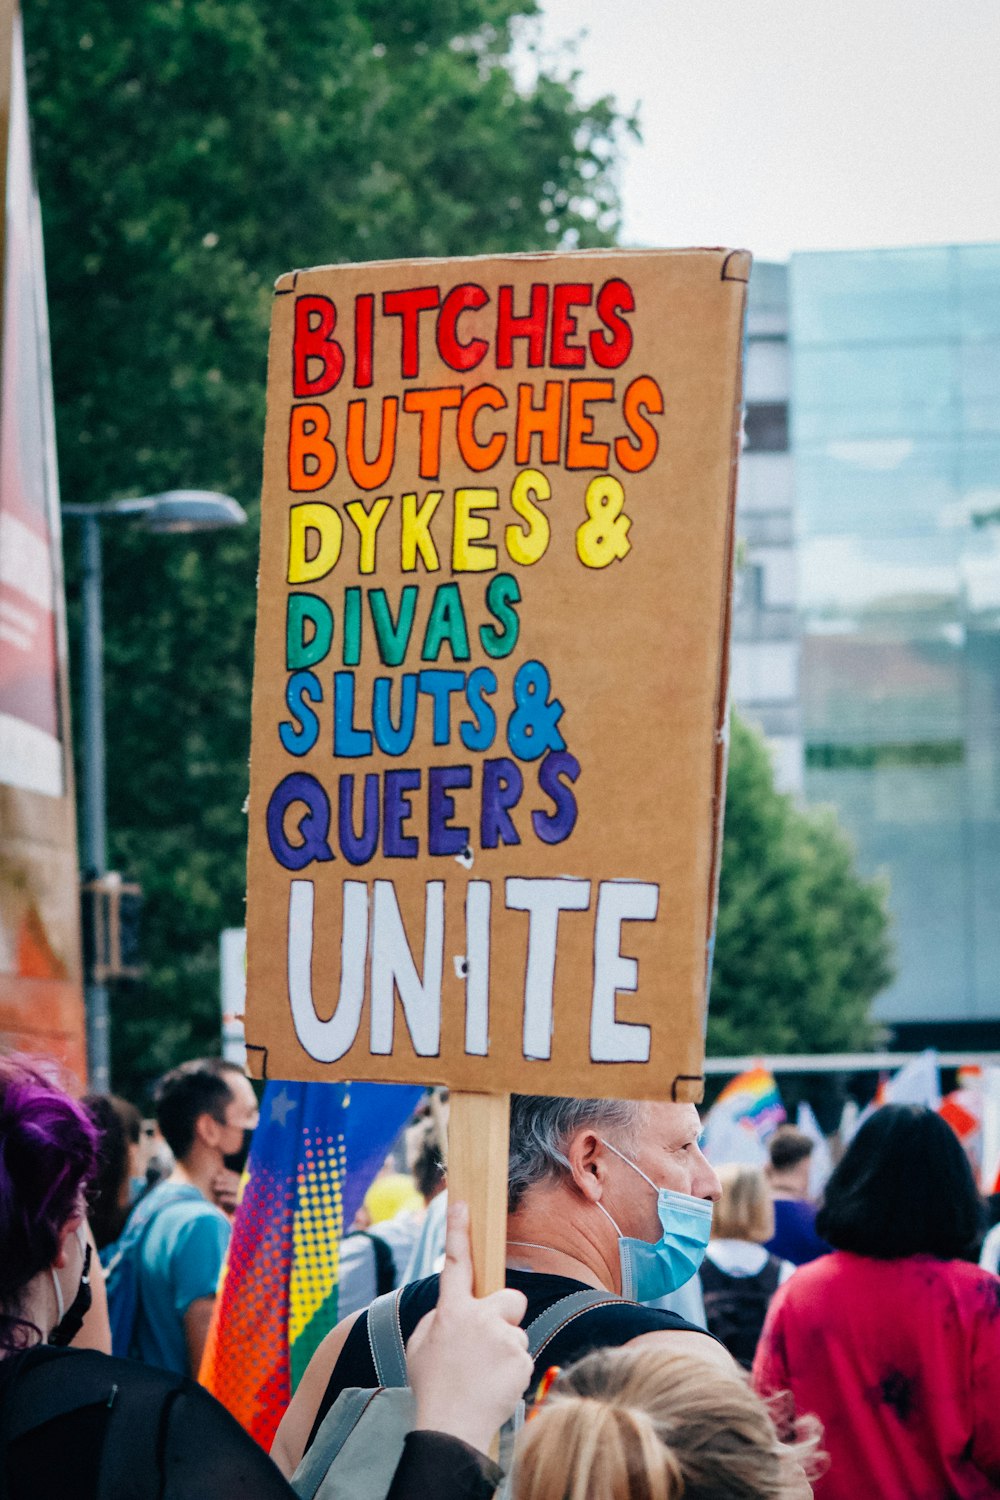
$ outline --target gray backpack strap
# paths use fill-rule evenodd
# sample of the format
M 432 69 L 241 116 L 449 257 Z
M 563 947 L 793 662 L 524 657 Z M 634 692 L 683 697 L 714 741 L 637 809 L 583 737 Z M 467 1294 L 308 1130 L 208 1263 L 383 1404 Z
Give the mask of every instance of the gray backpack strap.
M 313 1442 L 289 1482 L 298 1500 L 384 1500 L 414 1421 L 414 1403 L 411 1391 L 403 1389 L 347 1389 L 342 1391 L 323 1422 Z
M 300 1500 L 313 1500 L 329 1469 L 338 1456 L 346 1441 L 364 1415 L 376 1395 L 376 1391 L 351 1388 L 341 1393 L 294 1473 L 291 1483 Z
M 367 1328 L 370 1348 L 379 1385 L 383 1387 L 405 1387 L 408 1383 L 406 1365 L 405 1347 L 401 1331 L 399 1316 L 399 1304 L 401 1292 L 397 1290 L 378 1297 L 370 1304 L 367 1315 Z
M 535 1362 L 549 1342 L 570 1323 L 583 1314 L 597 1307 L 619 1304 L 622 1299 L 601 1291 L 588 1289 L 565 1296 L 539 1314 L 527 1328 L 529 1351 Z M 522 1400 L 500 1432 L 499 1463 L 506 1477 L 496 1494 L 495 1500 L 508 1500 L 515 1442 L 525 1418 L 525 1402 Z
M 553 1304 L 537 1316 L 527 1328 L 529 1353 L 536 1361 L 547 1344 L 569 1323 L 582 1314 L 597 1307 L 621 1304 L 624 1299 L 595 1289 L 589 1289 L 570 1294 Z

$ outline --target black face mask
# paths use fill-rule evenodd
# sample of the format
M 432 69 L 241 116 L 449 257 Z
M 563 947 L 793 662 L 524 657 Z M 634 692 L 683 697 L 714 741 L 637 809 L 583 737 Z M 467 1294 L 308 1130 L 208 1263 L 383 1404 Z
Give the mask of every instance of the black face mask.
M 238 1150 L 223 1156 L 224 1166 L 229 1170 L 242 1175 L 246 1165 L 254 1132 L 253 1128 L 243 1128 L 243 1142 Z
M 53 1346 L 62 1347 L 68 1346 L 81 1330 L 85 1317 L 91 1306 L 92 1300 L 92 1292 L 90 1284 L 90 1271 L 92 1247 L 87 1242 L 84 1254 L 83 1267 L 80 1283 L 76 1294 L 72 1302 L 59 1319 L 56 1325 L 49 1334 L 48 1343 Z M 53 1270 L 52 1274 L 54 1284 L 57 1289 L 57 1304 L 61 1310 L 62 1298 L 60 1285 Z

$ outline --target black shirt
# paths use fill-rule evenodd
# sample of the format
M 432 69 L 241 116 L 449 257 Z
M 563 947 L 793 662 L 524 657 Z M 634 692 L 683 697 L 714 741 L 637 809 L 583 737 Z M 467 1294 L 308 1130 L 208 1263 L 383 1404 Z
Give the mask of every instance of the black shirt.
M 532 1383 L 532 1388 L 551 1365 L 567 1366 L 597 1348 L 620 1346 L 641 1335 L 661 1331 L 689 1331 L 704 1334 L 704 1330 L 673 1313 L 619 1300 L 583 1313 L 558 1332 L 543 1350 Z M 306 1445 L 308 1449 L 328 1411 L 342 1391 L 353 1387 L 370 1388 L 379 1385 L 367 1335 L 367 1313 L 363 1313 L 353 1325 L 330 1378 Z M 527 1310 L 521 1326 L 525 1327 L 558 1300 L 581 1290 L 593 1290 L 577 1280 L 557 1275 L 508 1269 L 505 1284 L 526 1294 Z M 437 1275 L 404 1286 L 399 1303 L 400 1326 L 405 1343 L 423 1316 L 435 1307 L 438 1293 Z

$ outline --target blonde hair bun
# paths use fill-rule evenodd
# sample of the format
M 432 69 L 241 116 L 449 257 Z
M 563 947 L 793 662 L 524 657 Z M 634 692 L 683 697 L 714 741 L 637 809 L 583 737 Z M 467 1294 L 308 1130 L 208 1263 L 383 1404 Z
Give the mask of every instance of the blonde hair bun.
M 563 1373 L 517 1444 L 513 1500 L 722 1500 L 789 1500 L 803 1494 L 805 1471 L 818 1442 L 815 1433 L 793 1445 L 782 1443 L 768 1408 L 734 1365 L 731 1375 L 691 1354 L 625 1348 L 597 1351 Z

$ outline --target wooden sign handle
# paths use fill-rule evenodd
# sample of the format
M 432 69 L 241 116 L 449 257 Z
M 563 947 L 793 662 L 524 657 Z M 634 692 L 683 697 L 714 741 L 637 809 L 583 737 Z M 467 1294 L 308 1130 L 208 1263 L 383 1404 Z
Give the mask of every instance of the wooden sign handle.
M 465 1201 L 469 1206 L 475 1294 L 482 1297 L 502 1288 L 505 1283 L 506 1238 L 510 1095 L 451 1091 L 448 1133 L 448 1188 L 450 1202 Z

